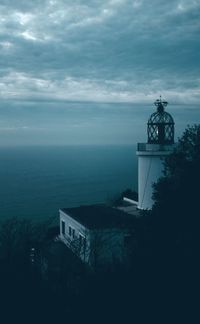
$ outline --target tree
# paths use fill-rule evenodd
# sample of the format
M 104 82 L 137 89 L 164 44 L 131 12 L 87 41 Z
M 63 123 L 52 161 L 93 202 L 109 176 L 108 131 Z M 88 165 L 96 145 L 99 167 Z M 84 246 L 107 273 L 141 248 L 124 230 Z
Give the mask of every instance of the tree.
M 163 175 L 154 186 L 154 191 L 153 198 L 155 202 L 152 211 L 153 226 L 156 233 L 156 237 L 161 241 L 165 242 L 169 248 L 170 245 L 181 248 L 185 251 L 189 249 L 193 249 L 199 244 L 199 229 L 200 221 L 199 217 L 200 213 L 200 209 L 199 200 L 200 196 L 199 192 L 200 178 L 200 125 L 196 125 L 192 126 L 188 126 L 179 140 L 177 146 L 172 154 L 165 159 L 164 164 L 164 171 Z
M 15 267 L 23 268 L 24 271 L 28 267 L 29 267 L 31 255 L 31 249 L 37 250 L 38 255 L 47 243 L 48 239 L 49 229 L 52 223 L 53 219 L 46 220 L 43 222 L 37 223 L 33 223 L 31 220 L 14 218 L 10 218 L 0 222 L 0 263 L 12 271 L 16 272 Z
M 132 200 L 138 201 L 138 193 L 136 191 L 129 188 L 128 188 L 122 192 L 114 197 L 113 197 L 109 199 L 108 198 L 107 204 L 113 207 L 114 206 L 119 206 L 123 203 L 123 199 L 124 197 L 128 198 Z

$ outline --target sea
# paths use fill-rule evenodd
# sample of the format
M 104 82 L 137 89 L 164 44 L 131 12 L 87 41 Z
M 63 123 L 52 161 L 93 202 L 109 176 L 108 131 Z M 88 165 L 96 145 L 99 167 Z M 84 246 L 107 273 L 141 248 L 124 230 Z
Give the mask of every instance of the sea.
M 137 191 L 137 168 L 136 145 L 110 146 L 88 146 L 62 146 L 14 147 L 0 148 L 0 219 L 2 220 L 13 217 L 29 219 L 36 221 L 41 221 L 51 218 L 58 219 L 59 209 L 65 207 L 73 207 L 90 204 L 110 202 L 117 198 L 121 192 L 129 188 Z

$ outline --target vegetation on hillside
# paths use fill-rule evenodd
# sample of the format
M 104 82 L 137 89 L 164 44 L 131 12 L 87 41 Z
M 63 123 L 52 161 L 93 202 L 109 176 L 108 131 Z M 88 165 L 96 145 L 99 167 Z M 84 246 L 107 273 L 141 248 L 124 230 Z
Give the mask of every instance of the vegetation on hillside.
M 118 206 L 122 205 L 123 201 L 124 196 L 125 197 L 135 201 L 138 201 L 138 193 L 136 191 L 129 188 L 126 189 L 121 193 L 111 199 L 108 200 L 108 205 L 114 206 Z
M 200 210 L 199 200 L 200 196 L 199 186 L 200 182 L 200 125 L 195 125 L 190 127 L 188 126 L 179 140 L 176 148 L 173 153 L 164 161 L 164 174 L 154 186 L 154 193 L 153 197 L 155 202 L 152 212 L 154 219 L 155 232 L 159 232 L 161 237 L 158 239 L 163 241 L 166 240 L 168 246 L 170 245 L 177 249 L 177 248 L 183 252 L 192 253 L 199 246 L 200 240 L 199 241 Z

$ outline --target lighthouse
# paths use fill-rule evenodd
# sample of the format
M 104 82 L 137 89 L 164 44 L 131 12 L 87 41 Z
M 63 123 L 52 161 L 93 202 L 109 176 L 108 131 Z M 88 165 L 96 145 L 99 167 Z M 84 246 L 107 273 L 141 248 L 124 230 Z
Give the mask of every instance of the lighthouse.
M 174 142 L 174 121 L 171 115 L 167 112 L 165 110 L 168 104 L 166 101 L 162 101 L 162 98 L 155 100 L 156 112 L 152 113 L 148 121 L 147 126 L 147 143 L 138 143 L 137 149 L 138 163 L 138 209 L 148 210 L 152 209 L 153 203 L 152 197 L 153 191 L 152 185 L 162 176 L 163 167 L 164 169 L 163 161 L 165 157 L 172 153 L 175 145 Z

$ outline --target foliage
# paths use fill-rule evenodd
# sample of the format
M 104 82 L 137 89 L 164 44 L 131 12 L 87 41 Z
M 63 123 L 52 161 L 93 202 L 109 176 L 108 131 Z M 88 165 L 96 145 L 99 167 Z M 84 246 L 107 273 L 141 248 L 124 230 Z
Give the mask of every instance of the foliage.
M 9 264 L 12 269 L 16 266 L 21 263 L 28 264 L 30 257 L 30 250 L 34 247 L 38 252 L 43 248 L 47 241 L 49 233 L 49 228 L 51 228 L 52 218 L 44 222 L 36 223 L 32 222 L 31 220 L 14 218 L 10 218 L 0 223 L 0 261 L 4 263 L 9 267 Z
M 177 146 L 172 154 L 165 159 L 164 166 L 164 173 L 163 175 L 154 186 L 154 191 L 153 198 L 155 202 L 153 208 L 152 213 L 154 221 L 154 228 L 158 235 L 160 232 L 160 241 L 164 240 L 168 245 L 171 244 L 186 249 L 194 248 L 197 244 L 198 239 L 199 217 L 200 212 L 199 199 L 200 167 L 200 125 L 196 125 L 192 126 L 188 126 L 179 140 Z
M 108 201 L 108 204 L 112 206 L 118 206 L 122 204 L 123 200 L 124 197 L 137 201 L 138 201 L 138 193 L 135 191 L 129 188 L 128 188 L 125 190 L 120 194 L 115 197 L 114 197 Z
M 137 192 L 130 189 L 126 189 L 126 190 L 122 192 L 121 197 L 126 197 L 132 199 L 136 201 L 138 200 L 138 194 Z

